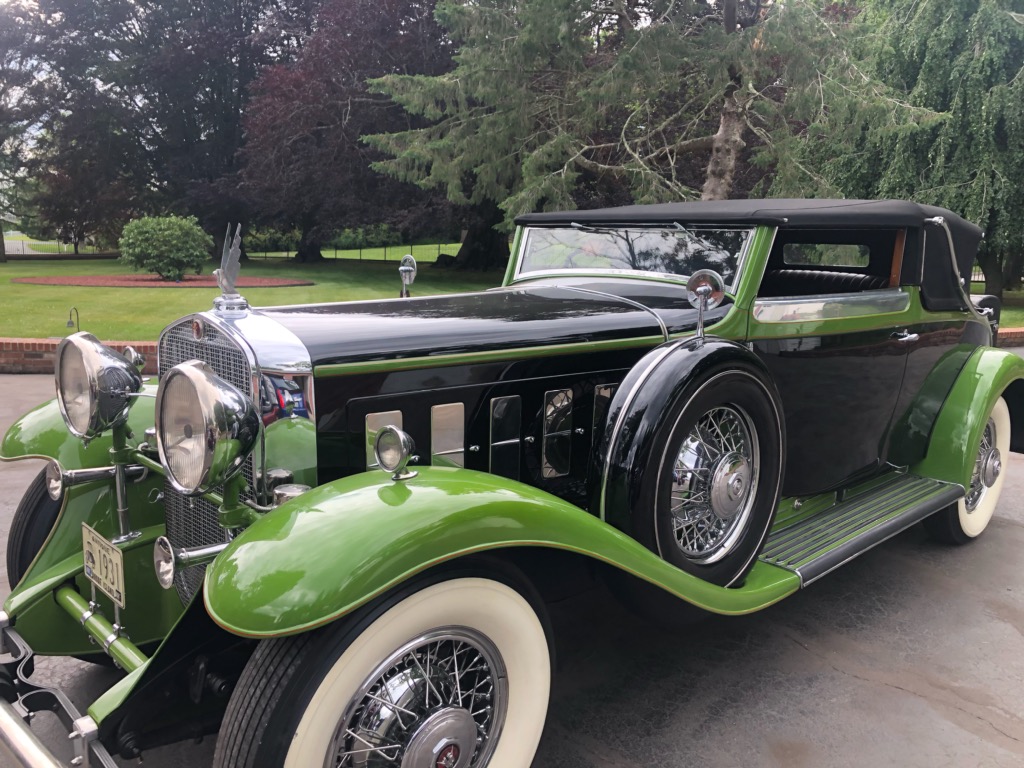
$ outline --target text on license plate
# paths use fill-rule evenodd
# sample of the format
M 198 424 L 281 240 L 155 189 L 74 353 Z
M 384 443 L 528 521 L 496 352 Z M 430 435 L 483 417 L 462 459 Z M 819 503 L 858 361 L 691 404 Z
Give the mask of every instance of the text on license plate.
M 83 551 L 85 576 L 120 607 L 125 608 L 123 555 L 121 550 L 88 525 L 83 523 Z

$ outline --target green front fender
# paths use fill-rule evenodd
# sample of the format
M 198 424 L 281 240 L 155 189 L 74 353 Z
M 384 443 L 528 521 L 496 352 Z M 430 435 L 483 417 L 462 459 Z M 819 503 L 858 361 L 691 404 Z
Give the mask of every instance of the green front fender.
M 375 472 L 348 477 L 312 490 L 264 516 L 237 537 L 207 570 L 204 594 L 208 613 L 224 629 L 243 636 L 270 637 L 301 632 L 337 619 L 423 570 L 464 555 L 502 548 L 528 546 L 554 548 L 592 557 L 631 573 L 705 609 L 724 614 L 744 614 L 769 605 L 799 589 L 795 574 L 758 562 L 740 589 L 714 586 L 672 566 L 617 529 L 569 503 L 527 485 L 471 470 L 425 467 L 413 479 L 394 483 L 385 473 Z
M 109 431 L 86 444 L 70 433 L 61 415 L 57 401 L 53 399 L 28 412 L 11 426 L 0 444 L 0 460 L 13 460 L 33 458 L 57 460 L 65 470 L 106 466 L 111 463 L 110 450 L 113 441 Z M 140 439 L 146 428 L 153 426 L 154 419 L 156 383 L 145 384 L 141 393 L 152 396 L 136 398 L 130 410 L 128 424 L 130 428 Z
M 970 482 L 982 434 L 994 404 L 1008 389 L 1014 391 L 1023 385 L 1014 383 L 1024 380 L 1024 361 L 1016 354 L 993 348 L 980 348 L 971 357 L 961 371 L 947 396 L 932 430 L 925 459 L 910 468 L 913 473 L 959 484 L 966 488 Z M 1012 444 L 1019 445 L 1018 435 L 1024 428 L 1024 415 L 1016 405 L 1020 398 L 1014 397 L 1010 405 L 1014 434 Z

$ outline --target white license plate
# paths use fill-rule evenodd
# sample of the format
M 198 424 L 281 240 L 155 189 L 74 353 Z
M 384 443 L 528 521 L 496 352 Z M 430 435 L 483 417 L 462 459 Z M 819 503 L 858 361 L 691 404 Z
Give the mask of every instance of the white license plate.
M 83 553 L 85 574 L 90 581 L 120 607 L 125 608 L 124 592 L 123 557 L 121 550 L 92 528 L 83 523 Z

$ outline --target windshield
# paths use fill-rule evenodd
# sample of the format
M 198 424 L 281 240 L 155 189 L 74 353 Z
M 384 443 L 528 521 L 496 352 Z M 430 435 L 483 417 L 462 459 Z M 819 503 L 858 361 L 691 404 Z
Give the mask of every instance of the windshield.
M 636 271 L 672 276 L 686 277 L 701 269 L 711 269 L 719 273 L 728 287 L 733 285 L 742 251 L 752 229 L 695 228 L 691 229 L 614 228 L 527 228 L 519 266 L 519 274 L 555 271 Z

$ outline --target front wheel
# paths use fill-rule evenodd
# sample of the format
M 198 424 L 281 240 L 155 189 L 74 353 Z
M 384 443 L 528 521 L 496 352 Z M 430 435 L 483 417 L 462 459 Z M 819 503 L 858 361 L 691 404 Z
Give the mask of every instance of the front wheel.
M 980 535 L 987 527 L 995 511 L 1005 479 L 1004 462 L 1008 461 L 1010 449 L 1011 423 L 1008 406 L 1003 398 L 999 398 L 994 405 L 981 437 L 970 481 L 964 497 L 948 507 L 925 519 L 924 524 L 927 531 L 935 540 L 948 544 L 965 544 Z
M 485 578 L 457 578 L 436 583 L 382 604 L 355 620 L 338 622 L 315 632 L 261 643 L 252 656 L 229 703 L 215 753 L 215 768 L 320 768 L 524 768 L 531 763 L 543 729 L 550 686 L 550 659 L 545 629 L 530 603 L 517 591 L 503 583 Z

